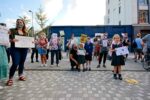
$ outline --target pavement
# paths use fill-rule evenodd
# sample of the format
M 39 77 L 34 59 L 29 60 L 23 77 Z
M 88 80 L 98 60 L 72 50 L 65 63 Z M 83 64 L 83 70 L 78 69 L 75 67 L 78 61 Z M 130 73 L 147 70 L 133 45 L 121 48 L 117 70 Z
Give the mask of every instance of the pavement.
M 133 56 L 134 55 L 130 54 L 125 66 L 123 66 L 123 70 L 122 72 L 123 78 L 122 82 L 121 80 L 115 80 L 113 79 L 112 66 L 110 66 L 110 61 L 108 60 L 106 65 L 108 66 L 105 68 L 102 67 L 97 69 L 96 67 L 97 63 L 97 59 L 93 60 L 92 65 L 92 71 L 83 72 L 79 72 L 75 71 L 74 72 L 70 71 L 70 65 L 69 60 L 65 57 L 65 53 L 63 53 L 63 55 L 64 59 L 59 63 L 60 67 L 55 67 L 57 66 L 51 67 L 50 65 L 50 61 L 48 61 L 48 67 L 40 67 L 40 63 L 30 63 L 30 54 L 28 55 L 27 60 L 25 64 L 25 71 L 24 73 L 27 78 L 27 81 L 23 82 L 18 81 L 17 72 L 14 78 L 14 85 L 10 87 L 6 86 L 2 89 L 0 91 L 0 100 L 150 100 L 150 73 L 146 71 L 142 68 L 142 66 L 141 62 L 139 62 L 135 63 L 133 59 L 132 60 Z M 126 80 L 134 80 L 136 81 L 132 83 Z
M 53 71 L 51 70 L 56 71 L 66 71 L 70 70 L 71 66 L 70 68 L 70 63 L 68 57 L 67 58 L 66 53 L 63 52 L 62 54 L 63 56 L 63 58 L 64 59 L 60 60 L 59 67 L 56 67 L 56 63 L 55 66 L 51 66 L 50 62 L 50 58 L 47 62 L 48 66 L 46 67 L 41 67 L 40 64 L 41 66 L 40 62 L 37 62 L 31 63 L 30 56 L 31 54 L 29 53 L 27 57 L 27 59 L 25 65 L 25 69 L 28 70 L 48 70 Z M 135 63 L 133 58 L 134 58 L 133 54 L 130 54 L 126 62 L 126 65 L 121 68 L 125 71 L 145 71 L 142 66 L 142 64 L 139 60 L 137 63 Z M 98 62 L 96 58 L 93 58 L 92 64 L 91 65 L 92 71 L 109 71 L 113 69 L 113 66 L 111 66 L 111 61 L 109 60 L 107 60 L 106 64 L 106 68 L 100 67 L 102 68 L 96 68 L 98 64 Z

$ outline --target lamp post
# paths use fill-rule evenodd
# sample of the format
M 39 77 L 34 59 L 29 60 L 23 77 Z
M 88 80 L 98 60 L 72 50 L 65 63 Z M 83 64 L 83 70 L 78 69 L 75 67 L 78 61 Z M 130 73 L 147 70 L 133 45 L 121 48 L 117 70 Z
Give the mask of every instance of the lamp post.
M 34 34 L 34 30 L 33 19 L 33 11 L 29 10 L 29 11 L 32 15 L 32 37 Z

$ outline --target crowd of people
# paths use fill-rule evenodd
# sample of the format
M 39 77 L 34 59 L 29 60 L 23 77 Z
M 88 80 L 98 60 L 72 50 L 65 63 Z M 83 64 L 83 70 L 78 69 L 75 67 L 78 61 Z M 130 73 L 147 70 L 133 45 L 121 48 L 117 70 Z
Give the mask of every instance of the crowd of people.
M 112 40 L 108 39 L 108 33 L 105 33 L 101 36 L 95 37 L 91 42 L 91 37 L 87 37 L 87 39 L 85 43 L 78 43 L 75 39 L 73 34 L 71 38 L 66 45 L 66 48 L 68 48 L 71 70 L 74 71 L 76 70 L 80 72 L 82 68 L 83 72 L 87 71 L 91 71 L 91 62 L 94 58 L 98 59 L 98 63 L 97 68 L 100 68 L 102 63 L 102 67 L 107 68 L 106 63 L 108 55 L 108 53 L 111 58 L 111 65 L 114 66 L 113 73 L 113 78 L 122 80 L 121 70 L 121 66 L 125 65 L 125 60 L 127 59 L 128 55 L 129 54 L 123 55 L 117 55 L 116 53 L 116 49 L 124 46 L 128 48 L 128 46 L 130 46 L 134 47 L 135 61 L 136 63 L 138 59 L 143 59 L 143 54 L 145 54 L 150 51 L 150 34 L 149 34 L 142 38 L 140 33 L 138 33 L 136 38 L 132 41 L 134 42 L 129 41 L 127 33 L 122 34 L 122 38 L 120 35 L 116 34 L 113 36 Z M 9 34 L 10 44 L 11 44 L 9 49 L 4 45 L 0 45 L 0 58 L 4 58 L 0 60 L 0 80 L 6 79 L 7 77 L 7 73 L 9 72 L 9 78 L 6 84 L 8 86 L 12 86 L 13 84 L 13 78 L 16 71 L 18 69 L 18 79 L 19 81 L 23 81 L 27 80 L 23 73 L 24 71 L 24 65 L 28 51 L 28 48 L 19 48 L 15 47 L 15 43 L 19 40 L 15 39 L 15 35 L 24 36 L 28 36 L 28 34 L 26 31 L 26 26 L 23 20 L 21 19 L 17 19 L 16 24 L 16 28 L 12 29 L 10 29 Z M 49 39 L 47 38 L 45 33 L 41 32 L 38 39 L 32 42 L 36 45 L 35 48 L 32 48 L 31 61 L 31 63 L 34 63 L 34 54 L 36 54 L 36 62 L 42 61 L 41 62 L 41 67 L 47 66 L 47 62 L 49 55 L 49 50 L 51 53 L 51 66 L 54 66 L 54 56 L 56 56 L 56 66 L 59 66 L 59 61 L 62 57 L 61 53 L 61 49 L 62 43 L 60 37 L 56 38 L 55 34 Z M 9 71 L 8 71 L 9 66 L 8 65 L 8 64 L 10 60 L 9 56 L 11 55 L 12 60 L 12 64 Z M 40 61 L 38 58 L 38 54 L 40 54 Z
M 116 49 L 120 47 L 127 47 L 125 48 L 133 47 L 135 56 L 134 58 L 136 63 L 140 58 L 142 62 L 143 60 L 144 54 L 146 54 L 149 52 L 150 45 L 148 45 L 150 42 L 150 34 L 146 35 L 145 37 L 141 38 L 141 33 L 138 33 L 133 41 L 130 41 L 128 38 L 128 34 L 126 33 L 124 33 L 120 36 L 119 34 L 115 34 L 112 39 L 108 39 L 108 33 L 105 33 L 101 36 L 95 37 L 92 42 L 90 37 L 88 37 L 86 42 L 84 43 L 77 43 L 75 39 L 73 34 L 72 37 L 69 42 L 68 40 L 67 47 L 68 48 L 69 48 L 70 53 L 70 57 L 71 69 L 72 71 L 76 70 L 80 72 L 82 68 L 83 70 L 83 72 L 87 71 L 91 71 L 91 62 L 94 58 L 98 59 L 98 63 L 97 68 L 100 68 L 101 66 L 102 60 L 103 62 L 102 66 L 105 68 L 106 68 L 106 62 L 108 57 L 112 58 L 111 59 L 111 65 L 114 66 L 113 72 L 114 74 L 114 79 L 118 79 L 122 80 L 121 70 L 121 66 L 125 65 L 125 61 L 127 60 L 128 54 L 128 53 L 124 55 L 119 55 L 119 57 L 116 53 Z M 82 64 L 82 67 L 81 66 Z

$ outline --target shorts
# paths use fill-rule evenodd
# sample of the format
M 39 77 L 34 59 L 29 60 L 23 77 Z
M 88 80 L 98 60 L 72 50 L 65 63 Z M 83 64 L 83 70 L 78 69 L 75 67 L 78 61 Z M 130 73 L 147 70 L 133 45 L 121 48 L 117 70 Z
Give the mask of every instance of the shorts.
M 142 54 L 142 52 L 143 54 L 142 49 L 137 49 L 139 48 L 135 49 L 135 52 L 139 54 Z
M 38 48 L 38 53 L 41 55 L 47 54 L 47 49 L 42 48 Z
M 92 55 L 85 55 L 85 60 L 88 61 L 92 61 Z

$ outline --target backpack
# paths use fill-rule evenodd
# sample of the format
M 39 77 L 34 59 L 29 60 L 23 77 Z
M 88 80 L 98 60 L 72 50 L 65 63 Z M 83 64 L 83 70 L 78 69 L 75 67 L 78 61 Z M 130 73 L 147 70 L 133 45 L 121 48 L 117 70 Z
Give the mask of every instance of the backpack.
M 135 40 L 134 40 L 132 44 L 132 46 L 133 48 L 137 48 L 137 44 Z

